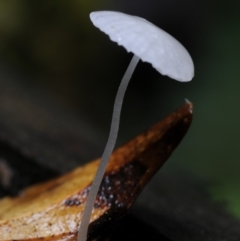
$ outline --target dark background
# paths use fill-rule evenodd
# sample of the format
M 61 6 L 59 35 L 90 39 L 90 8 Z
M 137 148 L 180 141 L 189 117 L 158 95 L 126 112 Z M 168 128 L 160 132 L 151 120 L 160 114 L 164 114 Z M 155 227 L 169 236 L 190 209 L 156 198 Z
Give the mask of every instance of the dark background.
M 89 12 L 97 10 L 114 10 L 137 15 L 145 18 L 167 31 L 179 40 L 189 51 L 194 61 L 196 70 L 194 80 L 189 83 L 179 83 L 162 76 L 148 64 L 140 62 L 128 89 L 123 108 L 118 145 L 124 142 L 143 131 L 180 106 L 186 98 L 193 102 L 195 107 L 193 124 L 186 137 L 162 171 L 181 176 L 190 175 L 209 182 L 209 190 L 213 198 L 222 201 L 227 201 L 227 208 L 235 215 L 240 217 L 240 160 L 240 131 L 239 124 L 240 114 L 239 110 L 240 68 L 239 59 L 240 55 L 239 6 L 238 1 L 190 0 L 157 0 L 88 1 L 72 0 L 67 1 L 27 0 L 0 0 L 0 48 L 1 82 L 14 80 L 17 85 L 24 85 L 33 93 L 37 92 L 46 99 L 50 96 L 79 118 L 86 127 L 84 134 L 101 149 L 104 147 L 108 133 L 113 103 L 120 80 L 132 56 L 122 48 L 113 43 L 102 33 L 92 25 L 89 19 Z

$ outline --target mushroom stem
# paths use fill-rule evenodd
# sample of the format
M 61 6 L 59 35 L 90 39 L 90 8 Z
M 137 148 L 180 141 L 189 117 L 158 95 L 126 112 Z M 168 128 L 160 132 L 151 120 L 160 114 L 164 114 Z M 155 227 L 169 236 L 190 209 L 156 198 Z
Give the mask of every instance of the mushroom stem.
M 121 110 L 124 96 L 129 82 L 137 64 L 138 64 L 139 60 L 138 56 L 134 55 L 123 77 L 118 90 L 115 100 L 111 125 L 110 131 L 107 143 L 104 150 L 99 166 L 89 192 L 86 204 L 83 213 L 79 229 L 78 236 L 78 241 L 86 241 L 87 239 L 88 226 L 89 224 L 92 211 L 96 197 L 98 191 L 105 171 L 106 167 L 115 145 L 118 133 L 119 127 Z

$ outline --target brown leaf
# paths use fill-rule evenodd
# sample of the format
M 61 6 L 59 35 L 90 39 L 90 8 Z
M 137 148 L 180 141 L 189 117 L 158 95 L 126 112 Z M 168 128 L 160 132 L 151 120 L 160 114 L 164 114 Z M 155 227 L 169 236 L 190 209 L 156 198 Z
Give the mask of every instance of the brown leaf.
M 168 158 L 184 136 L 190 126 L 192 118 L 192 107 L 191 103 L 185 103 L 180 109 L 169 116 L 146 132 L 138 136 L 123 146 L 118 149 L 113 153 L 109 163 L 96 200 L 90 223 L 88 240 L 97 240 L 108 235 L 111 228 L 125 214 L 136 199 L 145 185 Z M 45 240 L 58 241 L 71 241 L 76 240 L 77 232 L 86 200 L 87 194 L 100 160 L 96 160 L 86 165 L 78 168 L 69 173 L 51 181 L 31 187 L 25 190 L 20 197 L 14 198 L 5 198 L 0 201 L 0 240 L 8 241 L 12 240 L 33 241 Z

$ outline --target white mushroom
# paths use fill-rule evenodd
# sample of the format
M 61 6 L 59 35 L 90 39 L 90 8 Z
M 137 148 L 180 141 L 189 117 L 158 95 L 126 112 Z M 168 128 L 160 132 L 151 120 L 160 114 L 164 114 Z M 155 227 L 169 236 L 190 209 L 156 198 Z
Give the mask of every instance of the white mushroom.
M 99 11 L 90 13 L 90 18 L 94 25 L 109 36 L 111 40 L 126 48 L 127 52 L 135 53 L 123 77 L 115 100 L 111 127 L 109 137 L 98 169 L 90 190 L 82 218 L 78 235 L 78 241 L 86 241 L 87 232 L 91 214 L 95 199 L 108 162 L 116 142 L 119 125 L 121 108 L 125 92 L 133 72 L 139 60 L 151 63 L 154 68 L 162 74 L 182 82 L 190 81 L 193 77 L 194 73 L 194 67 L 192 59 L 186 49 L 175 39 L 170 35 L 156 26 L 144 19 L 139 17 L 133 16 L 118 12 L 108 11 Z

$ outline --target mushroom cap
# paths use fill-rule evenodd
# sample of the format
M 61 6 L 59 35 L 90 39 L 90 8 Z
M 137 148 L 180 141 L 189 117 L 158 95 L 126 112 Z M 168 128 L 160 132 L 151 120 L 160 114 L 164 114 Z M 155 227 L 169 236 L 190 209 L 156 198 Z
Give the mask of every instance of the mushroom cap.
M 98 11 L 90 13 L 90 18 L 94 25 L 109 36 L 112 41 L 117 42 L 117 44 L 124 47 L 129 52 L 131 52 L 138 56 L 141 60 L 152 64 L 153 67 L 163 75 L 167 75 L 173 79 L 183 82 L 190 81 L 194 75 L 194 66 L 191 57 L 185 48 L 174 38 L 166 32 L 144 19 L 136 16 L 133 16 L 119 12 L 109 11 Z

